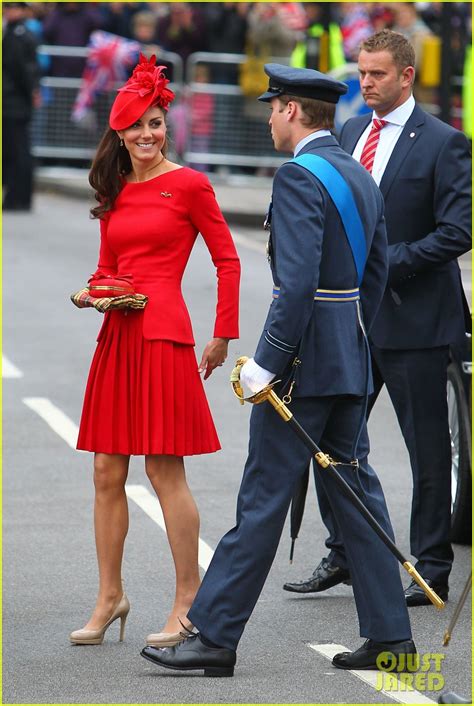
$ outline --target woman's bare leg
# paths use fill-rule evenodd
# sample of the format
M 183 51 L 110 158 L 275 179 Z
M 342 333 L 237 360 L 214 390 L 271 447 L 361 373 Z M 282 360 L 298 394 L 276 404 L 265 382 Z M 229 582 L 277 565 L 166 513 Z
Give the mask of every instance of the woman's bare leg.
M 122 595 L 121 572 L 124 543 L 128 529 L 128 506 L 125 490 L 125 484 L 128 474 L 129 456 L 114 454 L 95 453 L 94 462 L 94 476 L 95 494 L 94 517 L 95 535 L 99 574 L 99 590 L 95 608 L 89 621 L 84 627 L 91 630 L 98 629 L 106 623 Z
M 198 560 L 199 516 L 195 502 L 186 481 L 183 457 L 150 455 L 145 458 L 147 474 L 158 497 L 164 516 L 168 538 L 175 566 L 176 580 L 176 588 L 174 604 L 165 626 L 161 628 L 163 632 L 175 633 L 182 629 L 178 617 L 186 624 L 186 615 L 193 601 L 200 584 Z

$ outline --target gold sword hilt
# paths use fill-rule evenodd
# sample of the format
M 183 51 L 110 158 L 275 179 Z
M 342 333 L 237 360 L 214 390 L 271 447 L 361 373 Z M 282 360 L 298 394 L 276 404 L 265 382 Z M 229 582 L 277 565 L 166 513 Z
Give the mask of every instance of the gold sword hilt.
M 422 589 L 433 605 L 440 610 L 445 607 L 445 603 L 437 594 L 426 582 L 423 578 L 415 568 L 409 561 L 405 561 L 403 565 L 406 570 L 413 579 Z
M 230 376 L 230 380 L 233 390 L 241 405 L 247 402 L 254 404 L 259 404 L 268 400 L 284 420 L 288 421 L 293 415 L 283 402 L 273 391 L 273 387 L 281 381 L 279 380 L 274 381 L 258 392 L 248 397 L 244 397 L 244 391 L 240 379 L 240 371 L 249 358 L 245 356 L 242 356 L 237 359 L 236 364 Z
M 231 373 L 230 380 L 234 393 L 239 400 L 240 404 L 243 405 L 245 401 L 244 392 L 243 388 L 240 382 L 240 372 L 242 367 L 249 358 L 245 356 L 237 358 L 236 364 Z

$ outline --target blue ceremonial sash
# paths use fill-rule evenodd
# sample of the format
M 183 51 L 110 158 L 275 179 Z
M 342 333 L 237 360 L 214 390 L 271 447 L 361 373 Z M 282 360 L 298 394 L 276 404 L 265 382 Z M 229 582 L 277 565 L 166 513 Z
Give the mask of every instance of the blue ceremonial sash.
M 358 284 L 361 284 L 367 257 L 367 250 L 364 229 L 354 197 L 347 183 L 340 173 L 330 162 L 323 158 L 312 154 L 305 154 L 295 157 L 292 161 L 307 169 L 312 174 L 323 184 L 340 215 L 352 253 L 358 276 Z

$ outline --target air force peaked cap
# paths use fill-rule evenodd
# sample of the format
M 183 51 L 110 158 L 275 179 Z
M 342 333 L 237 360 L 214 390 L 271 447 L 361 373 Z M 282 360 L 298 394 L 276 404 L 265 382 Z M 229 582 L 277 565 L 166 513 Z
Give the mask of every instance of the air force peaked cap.
M 267 91 L 258 97 L 258 101 L 269 102 L 274 98 L 284 94 L 309 98 L 336 104 L 340 96 L 347 93 L 348 88 L 346 84 L 318 71 L 305 68 L 296 68 L 274 63 L 269 63 L 264 66 L 265 73 L 269 76 L 269 87 Z

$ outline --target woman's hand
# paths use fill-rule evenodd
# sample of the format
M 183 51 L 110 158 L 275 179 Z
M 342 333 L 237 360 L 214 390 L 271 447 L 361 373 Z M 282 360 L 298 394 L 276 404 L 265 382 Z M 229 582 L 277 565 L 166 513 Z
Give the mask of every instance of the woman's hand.
M 206 346 L 203 353 L 201 361 L 198 368 L 198 371 L 201 375 L 205 370 L 204 379 L 205 381 L 212 373 L 215 368 L 223 365 L 227 357 L 228 351 L 228 343 L 229 339 L 219 338 L 213 338 Z
M 127 308 L 138 309 L 143 309 L 148 301 L 148 297 L 139 293 L 122 295 L 122 296 L 112 298 L 108 297 L 95 298 L 90 296 L 88 287 L 83 289 L 70 296 L 73 303 L 79 308 L 94 307 L 98 312 L 103 313 L 115 309 L 123 309 Z

